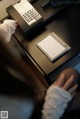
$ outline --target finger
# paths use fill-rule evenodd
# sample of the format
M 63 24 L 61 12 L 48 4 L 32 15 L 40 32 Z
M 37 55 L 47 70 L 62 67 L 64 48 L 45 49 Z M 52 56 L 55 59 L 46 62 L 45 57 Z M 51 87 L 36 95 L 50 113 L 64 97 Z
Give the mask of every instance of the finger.
M 72 75 L 67 81 L 62 88 L 65 90 L 67 90 L 71 85 L 74 79 L 74 75 Z
M 76 90 L 72 95 L 71 93 L 72 97 L 73 98 L 76 94 Z
M 15 20 L 16 28 L 18 26 L 18 22 L 19 21 Z
M 56 85 L 60 87 L 62 87 L 62 86 L 64 82 L 65 75 L 62 73 L 57 81 L 57 84 Z
M 55 85 L 57 84 L 57 81 L 56 81 L 52 84 Z
M 74 93 L 75 89 L 76 90 L 78 86 L 78 84 L 75 84 L 73 87 L 68 90 L 71 94 Z
M 19 21 L 15 20 L 15 23 L 18 24 L 18 22 Z

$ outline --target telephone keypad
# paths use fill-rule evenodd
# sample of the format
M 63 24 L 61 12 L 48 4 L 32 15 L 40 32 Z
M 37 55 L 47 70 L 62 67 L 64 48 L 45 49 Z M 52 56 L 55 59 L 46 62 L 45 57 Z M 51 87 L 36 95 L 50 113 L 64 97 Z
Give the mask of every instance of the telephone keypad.
M 40 19 L 41 19 L 41 15 L 33 8 L 32 9 L 28 11 L 25 11 L 24 15 L 23 13 L 23 17 L 28 24 L 28 25 L 32 25 L 33 24 Z

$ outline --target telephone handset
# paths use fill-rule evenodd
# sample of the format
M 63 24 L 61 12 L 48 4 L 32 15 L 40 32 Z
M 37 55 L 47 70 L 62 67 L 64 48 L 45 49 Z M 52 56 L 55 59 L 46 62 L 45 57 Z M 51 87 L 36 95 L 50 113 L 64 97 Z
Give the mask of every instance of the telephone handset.
M 19 25 L 23 32 L 25 33 L 30 31 L 35 28 L 36 28 L 37 25 L 43 21 L 43 19 L 39 12 L 26 0 L 21 0 L 20 2 L 15 4 L 16 5 L 11 6 L 13 5 L 10 6 L 6 9 L 8 13 L 13 19 L 18 20 Z

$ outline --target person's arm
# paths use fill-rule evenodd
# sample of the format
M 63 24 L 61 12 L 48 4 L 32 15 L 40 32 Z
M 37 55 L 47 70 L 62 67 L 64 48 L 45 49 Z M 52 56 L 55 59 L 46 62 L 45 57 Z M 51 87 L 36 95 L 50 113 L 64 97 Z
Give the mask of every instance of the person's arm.
M 45 99 L 45 101 L 42 112 L 42 119 L 60 119 L 60 118 L 63 114 L 66 108 L 69 101 L 71 101 L 72 97 L 75 95 L 75 91 L 77 87 L 77 83 L 76 82 L 73 86 L 72 83 L 73 83 L 75 79 L 75 75 L 71 75 L 68 77 L 70 78 L 65 81 L 66 75 L 65 77 L 65 73 L 61 73 L 60 78 L 59 76 L 57 81 L 56 79 L 56 82 L 52 85 L 50 87 L 47 92 Z

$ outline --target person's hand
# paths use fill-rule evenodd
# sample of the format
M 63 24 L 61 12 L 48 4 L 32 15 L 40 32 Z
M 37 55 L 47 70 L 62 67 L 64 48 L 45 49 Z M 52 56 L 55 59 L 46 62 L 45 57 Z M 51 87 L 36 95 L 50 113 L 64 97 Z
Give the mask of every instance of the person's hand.
M 7 19 L 5 20 L 4 20 L 3 24 L 4 24 L 6 28 L 7 25 L 7 29 L 5 30 L 10 30 L 7 32 L 11 32 L 12 35 L 15 31 L 18 25 L 18 21 L 16 20 Z
M 68 68 L 70 69 L 63 70 L 59 75 L 53 85 L 54 87 L 54 85 L 59 87 L 67 91 L 73 96 L 74 96 L 78 85 L 78 81 L 79 75 L 77 71 L 72 68 Z

